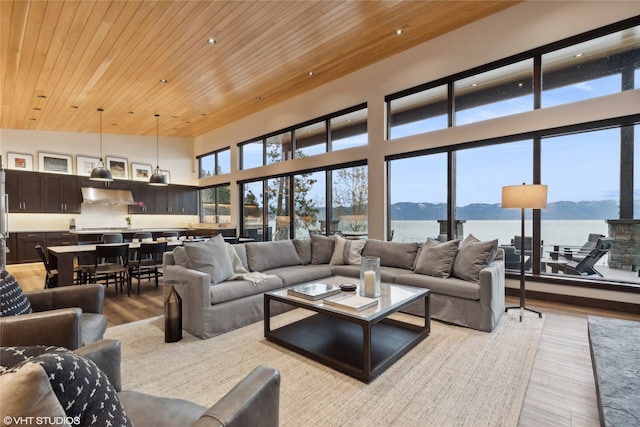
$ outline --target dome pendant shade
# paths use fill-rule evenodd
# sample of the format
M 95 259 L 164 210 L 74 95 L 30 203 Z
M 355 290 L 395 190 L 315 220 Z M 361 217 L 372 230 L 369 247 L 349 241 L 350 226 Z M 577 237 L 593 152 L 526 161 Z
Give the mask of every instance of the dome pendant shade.
M 168 185 L 167 181 L 166 176 L 162 174 L 159 168 L 160 167 L 157 167 L 153 175 L 151 176 L 148 184 L 154 186 L 166 186 Z
M 112 172 L 104 166 L 104 165 L 101 159 L 97 166 L 91 171 L 90 180 L 97 181 L 102 181 L 106 182 L 113 181 Z
M 161 170 L 159 168 L 159 132 L 158 130 L 159 114 L 155 114 L 156 120 L 156 144 L 157 164 L 156 169 L 154 173 L 150 178 L 148 184 L 152 186 L 166 186 L 168 185 L 166 176 L 162 174 Z
M 104 109 L 100 108 L 97 110 L 100 114 L 100 160 L 96 166 L 91 172 L 89 180 L 96 181 L 109 182 L 113 181 L 113 177 L 111 171 L 107 168 L 105 166 L 103 162 L 103 155 L 102 132 L 102 113 Z

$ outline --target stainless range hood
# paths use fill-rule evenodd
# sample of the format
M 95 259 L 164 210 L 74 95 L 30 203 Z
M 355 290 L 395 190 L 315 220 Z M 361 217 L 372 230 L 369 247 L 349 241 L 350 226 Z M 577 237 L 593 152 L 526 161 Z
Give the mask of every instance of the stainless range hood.
M 120 190 L 86 187 L 82 187 L 81 190 L 83 198 L 83 203 L 90 204 L 121 205 L 133 205 L 134 201 L 131 191 L 127 190 Z

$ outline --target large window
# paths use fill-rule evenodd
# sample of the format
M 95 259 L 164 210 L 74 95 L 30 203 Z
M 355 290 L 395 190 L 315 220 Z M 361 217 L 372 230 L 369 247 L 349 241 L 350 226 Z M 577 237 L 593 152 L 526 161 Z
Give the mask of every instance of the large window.
M 440 86 L 397 98 L 389 101 L 389 115 L 390 139 L 400 138 L 406 136 L 429 132 L 434 130 L 443 129 L 448 126 L 448 109 L 447 104 L 448 94 L 447 85 L 440 85 Z
M 229 147 L 197 157 L 199 165 L 199 178 L 201 178 L 223 174 L 229 173 L 231 168 L 230 155 L 230 148 Z
M 340 232 L 344 235 L 351 236 L 366 236 L 368 231 L 368 167 L 364 166 L 359 166 L 337 169 L 331 171 L 332 181 L 332 208 L 330 217 L 329 228 L 330 233 Z
M 389 190 L 390 206 L 390 230 L 394 241 L 401 242 L 424 242 L 427 237 L 437 238 L 441 234 L 446 234 L 447 207 L 447 153 L 437 153 L 389 161 L 390 186 Z
M 322 234 L 320 221 L 324 219 L 326 211 L 326 172 L 320 171 L 311 173 L 303 173 L 295 175 L 293 179 L 294 185 L 294 234 L 295 238 L 309 238 L 309 234 Z
M 230 202 L 230 186 L 228 185 L 219 186 L 200 189 L 200 223 L 221 223 L 226 224 L 231 223 Z
M 497 238 L 500 245 L 511 245 L 513 239 L 521 234 L 519 210 L 502 210 L 501 205 L 502 187 L 506 185 L 531 184 L 533 177 L 533 144 L 531 140 L 525 140 L 456 151 L 456 221 L 462 221 L 463 236 L 457 238 L 463 238 L 470 234 L 481 240 L 491 240 Z M 528 210 L 527 214 L 526 235 L 531 236 L 532 228 Z
M 455 125 L 461 125 L 519 113 L 533 110 L 533 60 L 529 59 L 474 75 L 454 82 L 455 100 Z
M 295 158 L 307 157 L 322 154 L 328 152 L 367 144 L 368 140 L 367 127 L 367 106 L 363 104 L 314 120 L 249 141 L 238 144 L 241 161 L 241 170 L 282 162 Z
M 564 48 L 542 55 L 543 79 L 542 108 L 593 98 L 632 89 L 637 86 L 630 84 L 622 84 L 625 79 L 629 81 L 640 66 L 640 27 L 634 27 L 628 29 Z

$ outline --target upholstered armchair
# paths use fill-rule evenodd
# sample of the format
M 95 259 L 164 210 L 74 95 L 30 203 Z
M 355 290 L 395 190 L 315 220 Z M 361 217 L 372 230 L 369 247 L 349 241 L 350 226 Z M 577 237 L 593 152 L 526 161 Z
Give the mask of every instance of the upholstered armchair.
M 131 423 L 137 427 L 151 426 L 156 427 L 190 426 L 199 427 L 225 426 L 230 427 L 258 426 L 267 427 L 277 427 L 279 422 L 279 407 L 280 375 L 278 370 L 265 366 L 258 366 L 217 402 L 208 408 L 184 400 L 159 397 L 133 391 L 122 391 L 121 377 L 120 373 L 121 347 L 120 341 L 104 339 L 79 349 L 74 352 L 93 361 L 107 377 L 118 393 L 118 397 Z
M 0 281 L 3 309 L 0 319 L 0 347 L 15 346 L 46 345 L 65 347 L 72 350 L 101 339 L 106 331 L 107 321 L 103 313 L 104 297 L 104 288 L 100 284 L 55 288 L 23 293 L 13 276 L 3 271 Z M 21 314 L 5 312 L 5 307 L 11 304 L 16 305 L 15 301 L 20 301 Z M 13 299 L 7 303 L 8 297 Z

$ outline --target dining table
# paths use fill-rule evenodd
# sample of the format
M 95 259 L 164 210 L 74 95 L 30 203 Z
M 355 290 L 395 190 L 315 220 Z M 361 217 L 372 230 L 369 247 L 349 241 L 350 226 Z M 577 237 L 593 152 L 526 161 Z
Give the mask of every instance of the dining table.
M 74 285 L 74 263 L 77 256 L 95 253 L 97 244 L 88 244 L 86 245 L 74 245 L 52 246 L 48 247 L 49 261 L 53 268 L 57 269 L 58 273 L 58 286 L 69 286 Z M 128 244 L 130 250 L 134 250 L 139 249 L 142 244 L 147 243 L 153 243 L 157 241 L 144 241 L 138 242 L 102 244 L 100 245 L 116 246 L 124 244 Z M 180 239 L 166 239 L 167 247 L 173 247 L 182 245 L 184 241 Z

